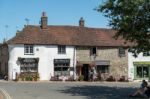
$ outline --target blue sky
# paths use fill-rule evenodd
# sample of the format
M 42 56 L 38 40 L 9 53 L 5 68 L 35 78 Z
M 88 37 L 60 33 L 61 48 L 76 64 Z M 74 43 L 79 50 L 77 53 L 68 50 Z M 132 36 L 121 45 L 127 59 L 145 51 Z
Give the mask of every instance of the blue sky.
M 17 30 L 22 30 L 22 29 L 26 23 L 25 18 L 29 19 L 29 24 L 32 25 L 39 25 L 40 18 L 43 11 L 47 13 L 46 14 L 48 17 L 48 24 L 51 25 L 73 25 L 77 26 L 79 21 L 80 17 L 83 17 L 85 21 L 85 26 L 88 27 L 105 28 L 109 28 L 108 25 L 108 19 L 103 16 L 103 14 L 99 13 L 94 10 L 92 10 L 104 2 L 102 1 L 104 0 L 0 0 L 0 42 L 2 42 L 4 38 L 10 39 L 11 38 L 14 36 L 15 36 Z

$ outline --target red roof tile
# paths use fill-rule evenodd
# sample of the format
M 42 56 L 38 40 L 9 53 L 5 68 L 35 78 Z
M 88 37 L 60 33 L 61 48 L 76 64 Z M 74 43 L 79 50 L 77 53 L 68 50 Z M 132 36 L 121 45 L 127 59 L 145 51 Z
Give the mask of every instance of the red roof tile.
M 46 44 L 67 45 L 84 46 L 129 46 L 126 44 L 124 44 L 124 40 L 122 39 L 115 40 L 113 37 L 115 33 L 116 32 L 110 29 L 109 29 L 91 28 L 75 26 L 48 26 L 48 28 L 46 29 L 41 29 L 40 26 L 35 26 L 29 25 L 27 26 L 13 38 L 8 41 L 8 44 Z

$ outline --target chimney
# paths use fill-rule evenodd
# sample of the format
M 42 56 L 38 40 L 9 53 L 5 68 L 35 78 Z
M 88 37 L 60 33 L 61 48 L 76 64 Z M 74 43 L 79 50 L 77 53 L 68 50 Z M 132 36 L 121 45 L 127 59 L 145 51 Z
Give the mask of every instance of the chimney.
M 45 12 L 42 13 L 41 22 L 41 28 L 43 29 L 47 29 L 47 23 L 48 19 Z
M 80 27 L 84 27 L 84 20 L 82 16 L 79 21 L 79 25 Z

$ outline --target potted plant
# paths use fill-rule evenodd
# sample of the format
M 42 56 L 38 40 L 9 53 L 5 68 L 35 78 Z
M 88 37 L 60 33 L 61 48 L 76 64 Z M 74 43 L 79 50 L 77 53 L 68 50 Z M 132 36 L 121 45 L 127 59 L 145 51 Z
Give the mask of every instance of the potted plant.
M 35 81 L 38 81 L 40 77 L 39 78 L 39 73 L 36 73 L 35 77 L 34 78 Z

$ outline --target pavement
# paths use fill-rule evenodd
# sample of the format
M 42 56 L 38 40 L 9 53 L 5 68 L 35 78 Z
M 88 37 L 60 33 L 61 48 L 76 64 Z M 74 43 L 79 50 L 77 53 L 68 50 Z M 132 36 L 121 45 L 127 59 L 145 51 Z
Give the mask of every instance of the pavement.
M 0 99 L 4 99 L 3 95 L 0 91 Z

